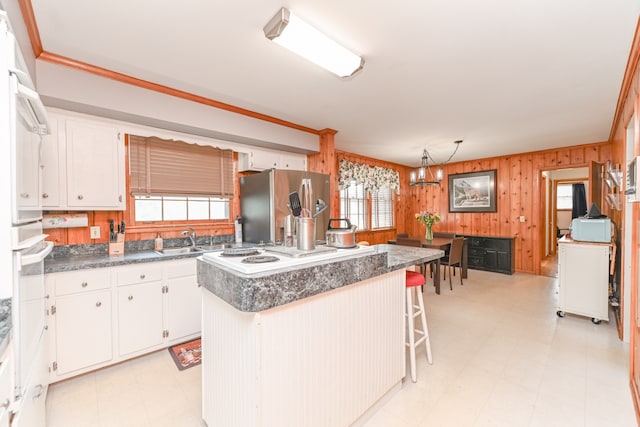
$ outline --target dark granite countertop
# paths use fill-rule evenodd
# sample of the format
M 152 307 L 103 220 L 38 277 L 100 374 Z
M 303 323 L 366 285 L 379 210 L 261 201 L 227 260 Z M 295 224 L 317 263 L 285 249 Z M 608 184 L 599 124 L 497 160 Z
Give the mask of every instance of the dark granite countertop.
M 295 301 L 411 266 L 441 258 L 445 253 L 440 250 L 391 245 L 374 245 L 374 251 L 356 255 L 347 255 L 343 258 L 335 258 L 313 264 L 307 264 L 271 271 L 253 274 L 244 274 L 206 261 L 202 258 L 198 258 L 198 283 L 203 287 L 225 301 L 238 310 L 246 312 L 257 312 L 280 306 Z
M 223 246 L 234 247 L 255 246 L 255 244 L 247 243 L 234 244 L 226 240 L 203 240 L 197 242 L 197 246 L 205 249 L 195 252 L 176 254 L 161 254 L 153 250 L 153 241 L 138 241 L 126 242 L 124 255 L 108 256 L 108 249 L 106 244 L 55 246 L 51 255 L 44 259 L 44 274 L 79 270 L 100 268 L 142 263 L 163 261 L 195 257 L 211 250 L 224 250 Z M 187 242 L 182 239 L 165 239 L 165 248 L 177 248 L 189 246 Z
M 159 254 L 153 251 L 148 250 L 144 251 L 132 252 L 127 252 L 123 255 L 115 256 L 110 256 L 107 254 L 80 255 L 45 258 L 44 274 L 70 271 L 108 267 L 141 263 L 162 261 L 187 258 L 199 256 L 203 252 L 196 252 L 181 254 L 167 255 Z

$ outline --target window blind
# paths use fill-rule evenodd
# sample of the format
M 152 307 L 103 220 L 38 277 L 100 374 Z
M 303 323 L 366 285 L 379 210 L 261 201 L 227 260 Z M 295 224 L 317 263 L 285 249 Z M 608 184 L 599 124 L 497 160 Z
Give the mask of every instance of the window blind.
M 213 147 L 190 144 L 182 141 L 166 140 L 155 137 L 145 137 L 130 135 L 129 140 L 130 170 L 130 190 L 133 195 L 187 195 L 233 197 L 233 150 L 225 150 Z
M 379 190 L 372 193 L 371 203 L 372 205 L 372 229 L 393 227 L 394 223 L 393 218 L 393 193 L 389 187 L 384 187 Z

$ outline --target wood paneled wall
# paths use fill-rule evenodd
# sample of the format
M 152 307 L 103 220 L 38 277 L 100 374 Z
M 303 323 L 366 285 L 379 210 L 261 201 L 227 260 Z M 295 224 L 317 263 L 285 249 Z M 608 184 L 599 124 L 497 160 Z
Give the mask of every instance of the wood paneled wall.
M 626 204 L 623 195 L 622 212 L 614 212 L 614 218 L 620 226 L 621 231 L 620 235 L 622 252 L 621 259 L 625 259 L 626 238 L 631 238 L 630 246 L 631 254 L 627 257 L 632 260 L 628 277 L 624 277 L 621 284 L 621 306 L 618 312 L 622 313 L 621 324 L 625 323 L 624 313 L 629 313 L 630 330 L 626 334 L 630 339 L 630 387 L 636 413 L 636 419 L 640 424 L 640 329 L 637 321 L 639 314 L 637 313 L 640 288 L 638 281 L 639 267 L 636 261 L 640 253 L 640 241 L 638 237 L 638 224 L 640 220 L 640 203 Z M 612 161 L 616 164 L 626 165 L 626 128 L 631 125 L 631 120 L 635 114 L 636 120 L 631 126 L 634 132 L 633 148 L 634 156 L 640 156 L 640 89 L 640 70 L 638 65 L 640 61 L 640 19 L 639 19 L 624 77 L 610 138 L 612 145 Z M 626 231 L 623 227 L 626 216 L 630 216 L 631 229 Z M 623 295 L 630 295 L 626 300 Z
M 406 232 L 412 235 L 423 235 L 424 227 L 415 220 L 414 214 L 423 210 L 436 211 L 443 219 L 434 226 L 434 231 L 453 232 L 461 235 L 516 236 L 516 271 L 539 274 L 542 254 L 543 228 L 538 225 L 543 218 L 542 191 L 540 187 L 541 171 L 560 168 L 588 166 L 592 160 L 602 162 L 612 159 L 612 152 L 610 143 L 600 143 L 566 148 L 447 164 L 444 168 L 445 177 L 439 187 L 409 187 L 408 182 L 410 167 L 333 149 L 333 131 L 324 133 L 320 138 L 320 154 L 309 155 L 308 170 L 334 175 L 333 183 L 332 216 L 339 216 L 339 192 L 337 188 L 337 175 L 339 160 L 344 159 L 357 163 L 390 168 L 399 171 L 401 190 L 397 198 L 395 216 L 396 228 L 358 232 L 358 241 L 365 240 L 372 244 L 385 243 L 399 232 Z M 448 187 L 447 176 L 451 174 L 479 171 L 497 169 L 497 213 L 448 213 Z M 185 227 L 181 225 L 133 225 L 131 210 L 125 212 L 111 211 L 88 212 L 90 226 L 97 225 L 101 227 L 101 239 L 90 239 L 89 227 L 47 230 L 49 237 L 56 245 L 104 243 L 108 242 L 108 221 L 113 218 L 117 223 L 124 219 L 129 225 L 126 240 L 151 240 L 160 232 L 163 238 L 177 238 Z M 232 222 L 226 224 L 189 224 L 201 235 L 222 235 L 233 234 L 234 228 Z M 239 203 L 236 197 L 232 210 L 239 213 Z M 520 216 L 526 217 L 524 222 L 519 221 Z
M 425 210 L 437 212 L 443 219 L 433 227 L 435 232 L 454 232 L 458 234 L 516 237 L 516 271 L 539 274 L 542 255 L 544 207 L 543 203 L 544 191 L 541 187 L 541 171 L 554 169 L 589 166 L 591 161 L 604 162 L 611 159 L 611 144 L 605 142 L 549 150 L 447 164 L 443 168 L 445 177 L 440 186 L 412 187 L 408 185 L 408 176 L 411 169 L 405 166 L 340 151 L 336 151 L 336 164 L 343 158 L 358 163 L 391 168 L 400 171 L 401 190 L 396 207 L 396 229 L 358 232 L 358 240 L 366 240 L 373 244 L 385 243 L 399 232 L 406 232 L 412 235 L 424 235 L 424 226 L 415 220 L 415 213 Z M 451 174 L 496 169 L 497 213 L 449 213 L 448 184 L 447 176 Z M 338 206 L 339 196 L 337 190 L 332 201 L 334 206 Z M 521 215 L 526 219 L 520 223 Z

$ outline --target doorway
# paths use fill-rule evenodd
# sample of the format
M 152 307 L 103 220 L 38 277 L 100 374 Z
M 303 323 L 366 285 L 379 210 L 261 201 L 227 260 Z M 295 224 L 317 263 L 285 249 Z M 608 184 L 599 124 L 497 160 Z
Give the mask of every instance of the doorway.
M 572 194 L 566 191 L 575 183 L 581 183 L 585 185 L 586 194 L 590 194 L 589 187 L 589 167 L 567 168 L 542 171 L 542 180 L 544 199 L 544 212 L 545 220 L 544 239 L 542 239 L 541 275 L 558 278 L 557 251 L 557 242 L 561 236 L 568 233 L 571 219 Z

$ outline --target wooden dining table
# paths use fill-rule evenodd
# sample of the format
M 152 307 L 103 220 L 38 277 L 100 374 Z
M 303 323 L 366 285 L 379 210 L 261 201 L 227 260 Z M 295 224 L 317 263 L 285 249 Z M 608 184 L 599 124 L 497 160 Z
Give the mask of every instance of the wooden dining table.
M 426 248 L 439 249 L 445 251 L 449 249 L 452 243 L 452 238 L 444 237 L 435 237 L 431 240 L 427 240 L 423 237 L 413 236 L 409 236 L 410 239 L 417 239 L 421 241 L 422 247 Z M 441 272 L 441 268 L 440 257 L 433 262 L 435 265 L 435 270 L 433 274 L 434 283 L 436 294 L 440 294 Z M 461 270 L 462 278 L 467 278 L 468 245 L 466 237 L 464 240 L 462 253 Z M 387 240 L 387 244 L 395 244 L 397 243 L 395 239 Z

